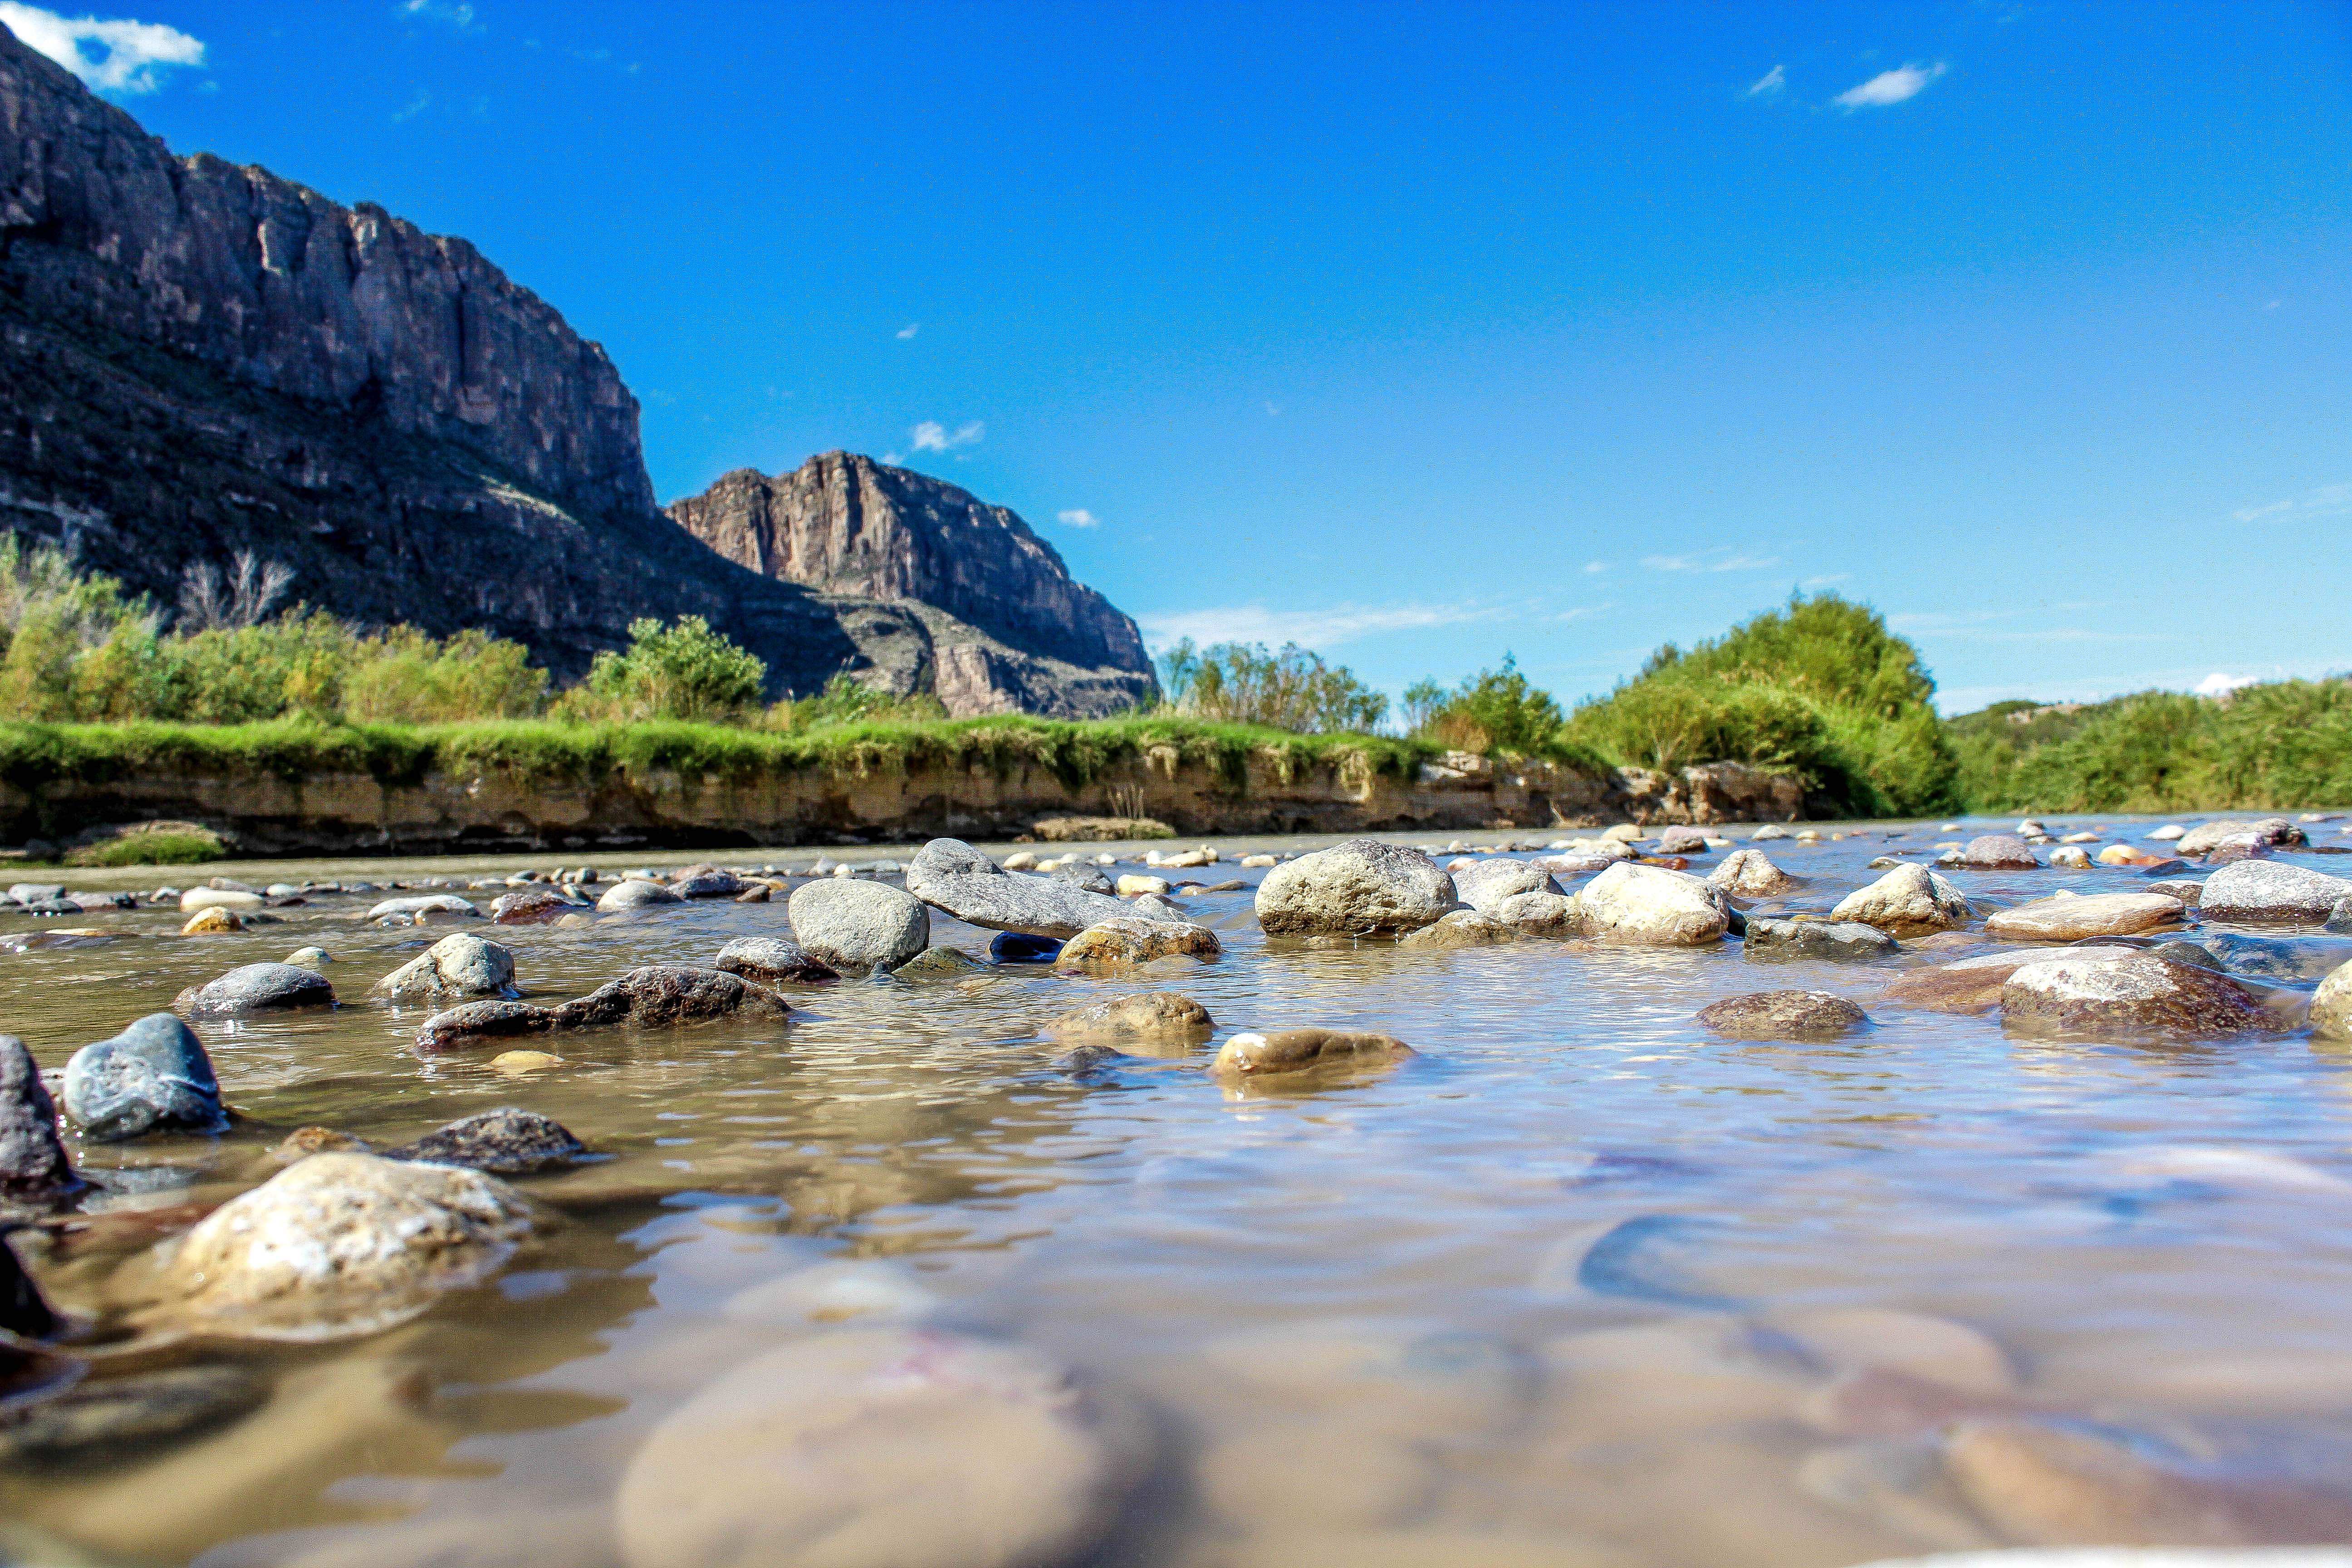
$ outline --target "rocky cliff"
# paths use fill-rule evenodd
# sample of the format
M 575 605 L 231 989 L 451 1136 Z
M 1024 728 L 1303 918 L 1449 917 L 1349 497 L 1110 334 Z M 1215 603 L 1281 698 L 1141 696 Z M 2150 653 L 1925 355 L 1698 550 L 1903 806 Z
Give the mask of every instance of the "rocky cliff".
M 1065 692 L 1059 710 L 1076 714 L 1113 711 L 1155 694 L 1151 667 L 1135 623 L 1096 591 L 1072 580 L 1057 552 L 1011 510 L 988 503 L 952 484 L 837 450 L 814 458 L 794 472 L 770 477 L 748 468 L 725 475 L 703 494 L 672 503 L 667 512 L 677 524 L 727 560 L 765 576 L 838 595 L 908 605 L 923 617 L 932 641 L 930 682 L 957 714 L 1036 708 L 1045 692 Z
M 263 170 L 202 154 L 182 158 L 0 26 L 0 526 L 68 545 L 84 564 L 172 604 L 185 567 L 247 551 L 293 570 L 290 595 L 367 626 L 404 620 L 440 634 L 475 625 L 529 644 L 560 678 L 574 677 L 636 616 L 701 614 L 768 659 L 774 690 L 809 692 L 845 668 L 899 689 L 939 688 L 959 710 L 1101 711 L 1103 681 L 1017 640 L 960 636 L 954 616 L 908 597 L 748 571 L 708 550 L 656 510 L 638 442 L 638 406 L 604 352 L 460 239 L 432 236 L 372 205 L 348 208 Z

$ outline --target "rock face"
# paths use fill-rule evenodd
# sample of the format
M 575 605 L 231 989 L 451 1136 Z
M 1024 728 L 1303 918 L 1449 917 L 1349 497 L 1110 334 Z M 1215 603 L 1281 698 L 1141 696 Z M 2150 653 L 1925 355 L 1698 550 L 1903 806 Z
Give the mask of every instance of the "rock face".
M 2279 1029 L 2283 1021 L 2264 1009 L 2251 992 L 2231 979 L 2205 969 L 2136 952 L 2028 963 L 2012 973 L 2001 990 L 2003 1026 L 2029 1035 L 2098 1034 L 2153 1035 L 2173 1039 L 2202 1038 Z
M 969 924 L 1044 937 L 1069 939 L 1096 923 L 1128 916 L 1129 908 L 1118 900 L 1058 879 L 1011 873 L 960 839 L 934 838 L 915 855 L 906 872 L 906 893 Z M 793 893 L 794 907 L 808 888 Z
M 201 1043 L 176 1015 L 161 1012 L 142 1018 L 112 1038 L 82 1047 L 68 1061 L 63 1097 L 67 1112 L 89 1139 L 103 1142 L 121 1141 L 151 1131 L 220 1132 L 229 1126 L 214 1070 Z
M 1601 873 L 1579 892 L 1577 921 L 1585 934 L 1605 940 L 1664 946 L 1697 946 L 1721 940 L 1729 926 L 1729 908 L 1724 891 L 1695 875 L 1632 863 L 1618 863 Z
M 2319 922 L 2328 920 L 2337 903 L 2352 894 L 2352 882 L 2304 868 L 2260 860 L 2239 860 L 2217 868 L 2204 883 L 2199 908 L 2207 918 L 2226 921 L 2286 921 Z
M 173 154 L 131 119 L 0 28 L 0 524 L 71 547 L 83 563 L 172 605 L 184 567 L 245 552 L 293 571 L 287 595 L 368 626 L 404 620 L 440 635 L 476 626 L 525 642 L 561 679 L 577 678 L 598 649 L 623 644 L 632 618 L 699 614 L 768 661 L 772 690 L 810 693 L 844 668 L 899 689 L 937 689 L 974 710 L 1109 711 L 1157 691 L 1131 623 L 1067 575 L 1018 520 L 913 474 L 877 479 L 906 521 L 891 530 L 849 528 L 824 587 L 735 564 L 657 510 L 639 444 L 639 406 L 604 353 L 461 239 L 433 236 L 369 203 L 348 208 L 260 168 Z M 1115 645 L 1123 627 L 1129 657 L 1074 667 L 1028 638 L 1035 629 L 1075 649 Z M 934 591 L 1005 610 L 974 628 L 925 600 Z M 906 572 L 857 571 L 859 542 Z
M 1010 510 L 987 503 L 951 484 L 838 450 L 813 458 L 795 472 L 768 477 L 748 468 L 725 475 L 703 494 L 674 502 L 667 515 L 725 559 L 759 574 L 848 598 L 877 601 L 909 611 L 912 636 L 896 639 L 892 656 L 865 679 L 898 692 L 933 690 L 955 716 L 1019 710 L 1077 717 L 1111 713 L 1157 695 L 1157 685 L 1136 624 L 1095 591 L 1071 580 L 1057 552 Z
M 1255 910 L 1264 931 L 1269 934 L 1337 934 L 1367 935 L 1412 931 L 1434 922 L 1457 904 L 1456 889 L 1449 875 L 1417 850 L 1360 837 L 1284 864 L 1265 875 L 1255 896 Z
M 212 1331 L 273 1340 L 319 1341 L 375 1331 L 416 1316 L 444 1291 L 477 1284 L 500 1267 L 535 1226 L 530 1205 L 505 1184 L 472 1170 L 392 1161 L 362 1153 L 328 1152 L 310 1156 L 215 1211 L 188 1233 L 172 1264 L 187 1311 Z
M 627 1568 L 758 1568 L 790 1563 L 855 1568 L 1044 1568 L 1081 1559 L 1108 1529 L 1136 1466 L 1131 1442 L 1066 1368 L 1037 1351 L 934 1331 L 876 1328 L 824 1334 L 773 1351 L 728 1373 L 665 1421 L 637 1452 L 617 1491 L 615 1519 Z

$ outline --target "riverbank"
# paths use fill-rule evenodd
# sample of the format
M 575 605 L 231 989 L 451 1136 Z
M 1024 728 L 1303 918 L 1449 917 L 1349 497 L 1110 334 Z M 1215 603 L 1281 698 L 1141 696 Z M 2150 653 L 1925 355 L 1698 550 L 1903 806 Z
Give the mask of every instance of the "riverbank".
M 1489 759 L 1388 736 L 1315 735 L 1160 717 L 1063 722 L 1015 717 L 847 726 L 793 732 L 684 723 L 616 725 L 523 721 L 436 726 L 331 725 L 297 720 L 246 726 L 0 724 L 0 837 L 31 859 L 102 843 L 126 825 L 177 820 L 209 829 L 234 856 L 403 855 L 851 845 L 940 836 L 1001 838 L 1589 826 L 1618 821 L 1666 824 L 1794 819 L 1806 806 L 1801 780 L 1729 763 L 1664 772 L 1539 760 Z

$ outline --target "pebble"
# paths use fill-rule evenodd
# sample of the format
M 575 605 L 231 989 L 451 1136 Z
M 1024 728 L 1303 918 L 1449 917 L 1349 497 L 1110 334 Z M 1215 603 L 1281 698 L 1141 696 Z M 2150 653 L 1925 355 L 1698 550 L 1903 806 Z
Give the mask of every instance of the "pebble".
M 226 909 L 215 907 L 201 910 L 184 923 L 181 930 L 181 935 L 234 932 L 246 929 L 244 921 L 237 915 Z
M 384 1158 L 463 1167 L 500 1175 L 529 1173 L 572 1163 L 587 1151 L 584 1143 L 552 1118 L 518 1108 L 503 1107 L 450 1123 L 404 1147 L 384 1152 Z
M 507 925 L 551 923 L 583 907 L 583 901 L 543 887 L 533 887 L 504 894 L 492 902 L 489 918 L 494 923 Z
M 1163 895 L 1170 891 L 1171 884 L 1167 879 L 1159 877 L 1131 874 L 1119 876 L 1115 885 L 1115 891 L 1118 896 L 1130 897 L 1145 894 Z
M 110 1039 L 83 1047 L 68 1060 L 62 1097 L 66 1110 L 86 1138 L 98 1142 L 120 1142 L 152 1131 L 221 1132 L 229 1126 L 213 1068 L 200 1041 L 176 1015 L 158 1012 L 142 1018 Z
M 1562 889 L 1548 871 L 1528 861 L 1502 859 L 1476 861 L 1449 871 L 1459 900 L 1477 911 L 1492 914 L 1497 906 L 1509 898 L 1530 893 L 1562 894 Z
M 1060 940 L 1018 932 L 1000 931 L 992 939 L 990 952 L 991 960 L 997 964 L 1018 963 L 1052 963 L 1060 956 L 1066 944 Z
M 1791 837 L 1790 830 L 1780 824 L 1767 824 L 1759 827 L 1749 837 L 1749 842 L 1764 842 Z
M 389 916 L 423 917 L 436 913 L 444 913 L 465 916 L 478 916 L 480 911 L 474 904 L 453 894 L 446 893 L 394 899 L 382 901 L 371 908 L 365 919 L 377 920 Z
M 1863 962 L 1895 955 L 1902 950 L 1895 940 L 1873 926 L 1856 921 L 1801 921 L 1749 916 L 1743 938 L 1743 956 L 1750 961 L 1775 962 L 1803 960 L 1828 962 Z
M 1708 876 L 1709 882 L 1731 894 L 1746 898 L 1766 898 L 1786 893 L 1801 885 L 1799 880 L 1783 872 L 1760 850 L 1740 849 L 1728 856 Z
M 790 895 L 787 910 L 796 942 L 816 961 L 844 974 L 865 975 L 878 968 L 890 971 L 922 952 L 929 944 L 929 916 L 922 901 L 905 889 L 879 882 L 833 879 L 804 884 Z
M 1203 1005 L 1192 999 L 1173 992 L 1154 992 L 1120 996 L 1066 1012 L 1047 1022 L 1041 1033 L 1055 1039 L 1097 1037 L 1129 1038 L 1158 1042 L 1187 1042 L 1206 1037 L 1214 1031 L 1213 1020 Z
M 679 895 L 660 883 L 632 877 L 616 883 L 598 899 L 595 907 L 599 913 L 621 913 L 684 902 Z
M 289 954 L 284 962 L 289 964 L 315 968 L 321 967 L 333 962 L 331 955 L 325 949 L 313 945 L 299 949 Z
M 1175 955 L 1206 960 L 1221 956 L 1222 947 L 1214 933 L 1205 926 L 1181 921 L 1141 919 L 1125 915 L 1097 923 L 1078 933 L 1064 945 L 1056 962 L 1066 966 L 1133 965 Z
M 2352 881 L 2300 867 L 2263 860 L 2243 860 L 2223 865 L 2204 881 L 2200 908 L 2210 919 L 2241 921 L 2326 921 L 2338 903 L 2352 895 Z
M 2021 837 L 2011 835 L 1983 835 L 1970 839 L 1956 857 L 1948 856 L 1945 862 L 1971 869 L 2017 869 L 2038 868 L 2042 864 Z
M 215 888 L 197 888 L 181 895 L 179 905 L 184 913 L 214 908 L 240 910 L 262 908 L 267 901 L 262 895 L 249 890 L 223 889 Z M 49 892 L 47 899 L 52 902 L 61 895 L 62 889 Z
M 68 1191 L 81 1184 L 58 1134 L 56 1108 L 35 1059 L 20 1038 L 0 1034 L 0 1197 L 41 1199 Z
M 1984 932 L 1990 940 L 2011 942 L 2074 942 L 2090 938 L 2134 935 L 2180 923 L 2187 911 L 2179 901 L 2163 894 L 2149 892 L 2101 894 L 2042 900 L 1997 911 L 1988 919 Z
M 1579 892 L 1576 923 L 1582 935 L 1613 942 L 1662 946 L 1699 946 L 1719 941 L 1730 927 L 1730 910 L 1725 891 L 1695 875 L 1631 863 L 1620 863 L 1599 874 Z
M 490 1175 L 448 1166 L 405 1163 L 357 1152 L 323 1152 L 303 1160 L 214 1211 L 187 1234 L 169 1265 L 183 1295 L 178 1307 L 208 1331 L 271 1340 L 313 1342 L 375 1332 L 418 1315 L 444 1292 L 478 1284 L 499 1269 L 537 1226 L 536 1215 L 522 1195 Z
M 959 979 L 988 972 L 989 965 L 961 950 L 949 946 L 932 946 L 890 972 L 895 977 L 909 979 Z
M 1419 949 L 1454 949 L 1507 943 L 1517 940 L 1517 931 L 1496 917 L 1472 910 L 1454 911 L 1441 918 L 1437 922 L 1405 934 L 1398 942 L 1399 947 Z
M 762 984 L 821 984 L 839 980 L 840 973 L 814 956 L 794 941 L 773 937 L 737 938 L 721 948 L 714 960 L 715 968 Z
M 2284 817 L 2271 817 L 2252 821 L 2221 820 L 2205 823 L 2179 837 L 2174 847 L 2178 853 L 2190 857 L 2208 854 L 2223 846 L 2232 844 L 2263 847 L 2301 847 L 2309 841 L 2302 829 Z
M 1973 917 L 1969 902 L 1949 881 L 1921 866 L 1905 865 L 1842 900 L 1832 911 L 1832 920 L 1860 921 L 1898 937 L 1910 937 L 1963 926 Z
M 923 1287 L 912 1268 L 891 1260 L 837 1260 L 814 1265 L 738 1292 L 722 1305 L 722 1315 L 738 1321 L 782 1326 L 859 1321 L 863 1327 L 882 1323 L 915 1323 L 936 1315 L 943 1305 L 939 1296 Z
M 442 939 L 422 954 L 376 982 L 373 992 L 396 1000 L 412 996 L 513 995 L 514 963 L 511 950 L 469 932 L 457 932 Z
M 1696 1021 L 1718 1033 L 1736 1038 L 1770 1040 L 1834 1037 L 1864 1026 L 1869 1021 L 1860 1006 L 1831 993 L 1801 990 L 1777 990 L 1746 994 L 1717 1002 L 1699 1011 Z
M 2315 1032 L 2323 1037 L 2338 1040 L 2352 1040 L 2352 963 L 2335 969 L 2320 984 L 2314 994 L 2310 1011 L 2310 1020 Z
M 1055 878 L 1012 874 L 961 840 L 942 838 L 930 840 L 916 854 L 906 871 L 906 892 L 970 925 L 1068 939 L 1093 923 L 1129 912 L 1117 900 Z
M 1311 1027 L 1234 1035 L 1218 1051 L 1210 1070 L 1219 1077 L 1246 1078 L 1336 1066 L 1359 1067 L 1382 1065 L 1417 1055 L 1404 1041 L 1385 1034 L 1338 1031 Z
M 730 1371 L 658 1426 L 630 1463 L 614 1500 L 619 1539 L 627 1568 L 765 1568 L 788 1562 L 835 1568 L 1047 1568 L 1085 1555 L 1107 1532 L 1139 1468 L 1140 1444 L 1067 1367 L 1037 1350 L 934 1331 L 875 1327 L 823 1334 L 769 1352 Z
M 2063 847 L 2053 851 L 2049 864 L 2054 868 L 2072 869 L 2088 869 L 2092 864 L 2090 855 L 2080 847 Z
M 87 1382 L 45 1401 L 0 1427 L 0 1461 L 54 1463 L 111 1456 L 112 1452 L 195 1433 L 236 1418 L 257 1407 L 269 1395 L 269 1382 L 247 1368 L 226 1364 L 179 1368 Z
M 2238 983 L 2202 968 L 2168 963 L 2140 952 L 2063 958 L 2026 964 L 2011 974 L 2000 992 L 2003 1026 L 2028 1035 L 2152 1035 L 2175 1041 L 2280 1029 L 2283 1022 Z
M 1356 838 L 1280 865 L 1262 879 L 1254 902 L 1260 924 L 1266 934 L 1396 934 L 1433 924 L 1458 902 L 1454 880 L 1427 856 L 1419 851 L 1368 838 Z

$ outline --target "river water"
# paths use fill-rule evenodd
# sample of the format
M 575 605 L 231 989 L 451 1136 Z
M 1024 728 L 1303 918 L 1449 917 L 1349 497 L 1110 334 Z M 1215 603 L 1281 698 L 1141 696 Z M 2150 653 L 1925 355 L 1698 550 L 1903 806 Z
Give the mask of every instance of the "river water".
M 1527 942 L 1444 952 L 1265 940 L 1244 889 L 1188 896 L 1226 952 L 1112 979 L 1011 966 L 973 981 L 856 982 L 793 991 L 795 1022 L 568 1036 L 562 1066 L 524 1075 L 409 1048 L 427 1009 L 369 1003 L 371 984 L 454 928 L 378 929 L 357 918 L 378 895 L 323 896 L 251 932 L 182 939 L 175 910 L 55 921 L 135 935 L 0 956 L 0 1016 L 47 1068 L 231 966 L 323 945 L 341 1008 L 200 1029 L 241 1125 L 234 1135 L 76 1148 L 107 1187 L 60 1240 L 19 1245 L 59 1305 L 99 1314 L 156 1245 L 278 1168 L 267 1153 L 289 1129 L 320 1123 L 386 1145 L 500 1104 L 555 1116 L 602 1158 L 516 1184 L 567 1218 L 500 1277 L 388 1333 L 326 1346 L 207 1346 L 275 1380 L 268 1405 L 208 1435 L 0 1474 L 0 1517 L 95 1563 L 617 1564 L 609 1499 L 646 1435 L 694 1394 L 785 1341 L 910 1317 L 1044 1348 L 1146 1411 L 1152 1459 L 1100 1562 L 1818 1567 L 2005 1542 L 1905 1436 L 1840 1430 L 1817 1406 L 1833 1375 L 1915 1344 L 1908 1366 L 2258 1476 L 2341 1467 L 2352 1437 L 2352 1055 L 2305 1033 L 2221 1044 L 2109 1046 L 2006 1038 L 1998 1017 L 1919 1013 L 1878 999 L 1893 972 L 1989 949 L 1914 952 L 1877 965 L 1757 964 L 1734 942 L 1697 952 Z M 1066 1008 L 1141 989 L 1181 990 L 1233 1031 L 1310 1024 L 1391 1032 L 1421 1053 L 1387 1072 L 1226 1088 L 1202 1071 L 1217 1043 L 1073 1074 L 1035 1028 Z M 707 901 L 579 930 L 467 926 L 510 946 L 527 995 L 560 1001 L 647 962 L 706 963 L 731 938 L 789 931 L 782 903 Z M 1838 991 L 1871 1012 L 1869 1031 L 1830 1045 L 1727 1042 L 1692 1020 L 1711 1000 L 1782 985 Z M 1909 823 L 1759 846 L 1808 884 L 1772 909 L 1821 910 L 1876 877 L 1870 858 L 1969 836 Z M 184 868 L 165 879 L 404 882 L 520 870 L 508 858 Z M 1981 905 L 2143 885 L 2132 871 L 1951 873 Z M 810 864 L 814 851 L 601 858 L 595 865 Z M 1333 839 L 1221 840 L 1224 862 L 1177 877 L 1258 880 L 1234 859 Z M 984 955 L 989 934 L 935 915 L 933 940 Z M 76 874 L 75 888 L 152 888 L 151 870 Z M 2136 841 L 2147 822 L 2057 819 Z M 44 926 L 0 917 L 0 940 Z

